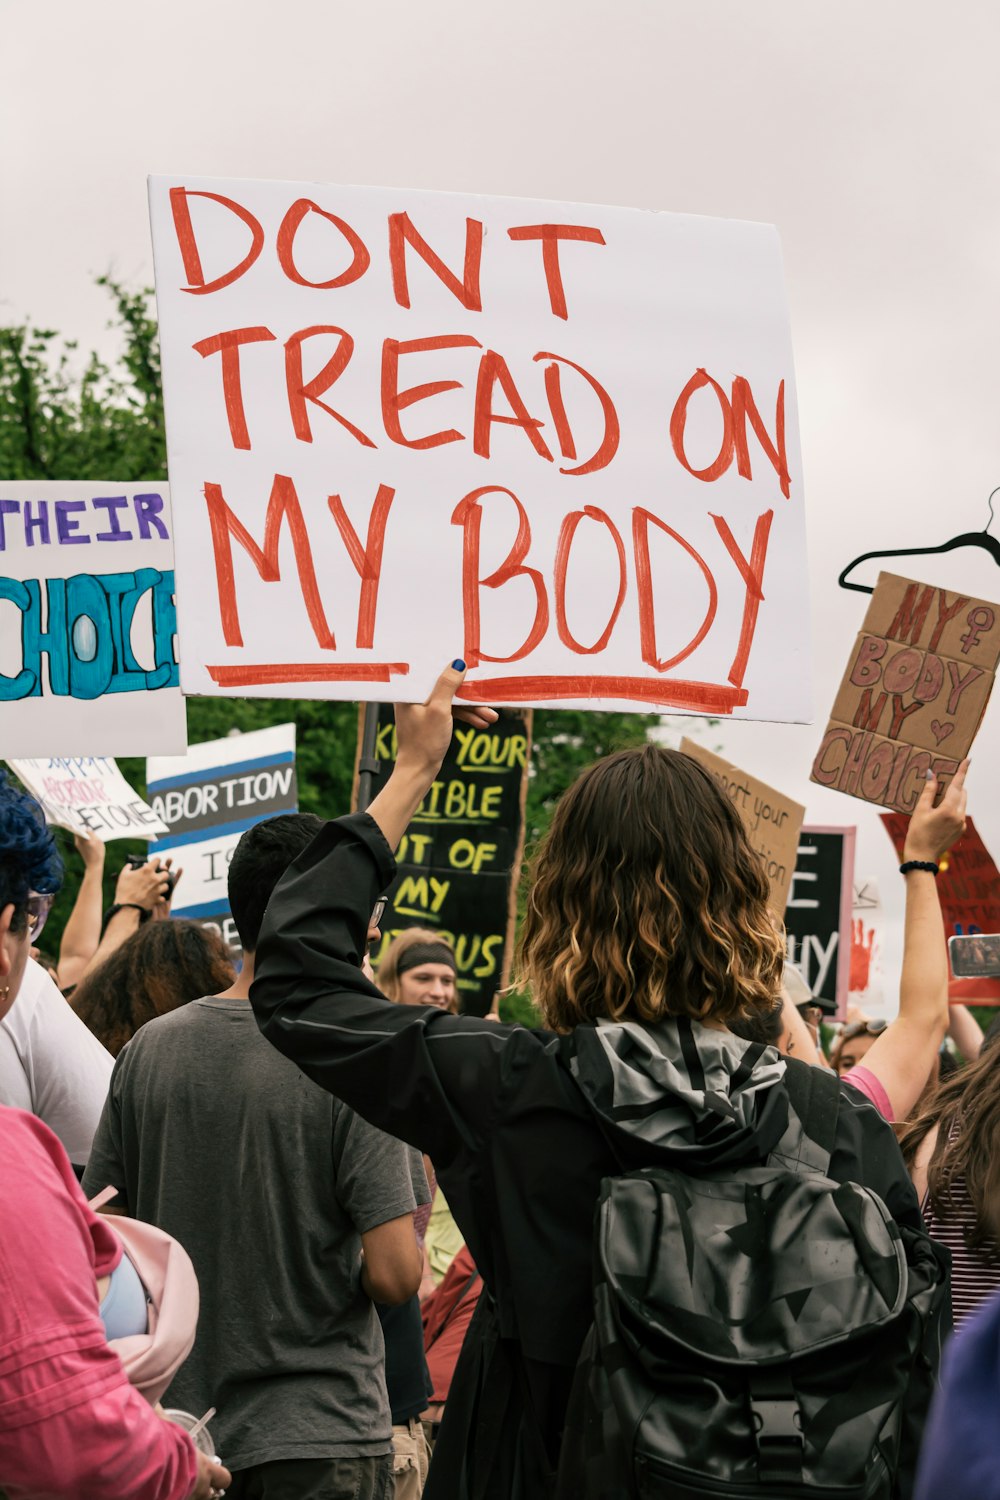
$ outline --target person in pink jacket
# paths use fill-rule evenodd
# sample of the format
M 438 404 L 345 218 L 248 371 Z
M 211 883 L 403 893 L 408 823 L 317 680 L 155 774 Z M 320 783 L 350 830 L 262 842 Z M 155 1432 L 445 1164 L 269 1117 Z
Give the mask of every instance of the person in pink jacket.
M 223 1495 L 229 1471 L 200 1452 L 182 1428 L 162 1419 L 129 1383 L 119 1357 L 109 1347 L 100 1311 L 99 1281 L 113 1273 L 122 1259 L 121 1240 L 86 1204 L 63 1146 L 46 1124 L 24 1111 L 0 1106 L 0 1489 L 9 1500 L 107 1500 L 206 1500 Z M 0 777 L 0 1019 L 15 1003 L 31 946 L 38 937 L 60 879 L 59 859 L 37 804 Z

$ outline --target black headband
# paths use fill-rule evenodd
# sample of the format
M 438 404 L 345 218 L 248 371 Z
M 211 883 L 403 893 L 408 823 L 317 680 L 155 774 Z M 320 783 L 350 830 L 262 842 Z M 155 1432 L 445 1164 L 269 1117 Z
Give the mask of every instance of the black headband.
M 427 963 L 445 964 L 456 973 L 456 960 L 452 951 L 444 942 L 424 941 L 413 944 L 404 950 L 397 962 L 397 974 L 401 974 L 409 970 Z

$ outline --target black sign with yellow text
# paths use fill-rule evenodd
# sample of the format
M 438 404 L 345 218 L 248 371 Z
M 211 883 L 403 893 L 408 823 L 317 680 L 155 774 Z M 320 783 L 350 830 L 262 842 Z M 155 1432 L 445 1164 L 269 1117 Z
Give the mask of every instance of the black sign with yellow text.
M 457 723 L 450 750 L 438 777 L 414 817 L 398 851 L 399 873 L 389 893 L 391 903 L 382 923 L 382 947 L 372 956 L 376 971 L 381 954 L 395 935 L 412 926 L 429 927 L 448 939 L 456 950 L 460 1009 L 471 1014 L 486 1014 L 508 975 L 513 937 L 514 899 L 524 841 L 524 801 L 530 745 L 531 712 L 507 708 L 488 731 Z M 395 760 L 396 740 L 392 705 L 380 705 L 377 751 L 380 769 L 373 782 L 373 796 L 385 785 Z

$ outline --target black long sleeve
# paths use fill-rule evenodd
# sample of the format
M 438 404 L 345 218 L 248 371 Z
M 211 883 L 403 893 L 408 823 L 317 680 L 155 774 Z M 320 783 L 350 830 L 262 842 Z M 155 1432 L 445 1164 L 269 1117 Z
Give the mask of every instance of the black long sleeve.
M 306 1074 L 374 1124 L 429 1154 L 442 1167 L 462 1148 L 474 1151 L 488 1134 L 525 1054 L 540 1044 L 537 1034 L 471 1017 L 452 1016 L 435 1009 L 393 1005 L 360 973 L 369 913 L 395 874 L 395 860 L 376 822 L 364 813 L 329 822 L 284 875 L 270 899 L 255 957 L 255 976 L 249 995 L 261 1032 Z

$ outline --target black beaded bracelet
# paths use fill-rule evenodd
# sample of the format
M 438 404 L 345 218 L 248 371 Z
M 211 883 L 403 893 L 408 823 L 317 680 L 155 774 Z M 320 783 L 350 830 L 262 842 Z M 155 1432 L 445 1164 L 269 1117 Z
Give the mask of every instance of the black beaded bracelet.
M 124 909 L 131 909 L 140 912 L 140 924 L 151 915 L 150 911 L 146 908 L 137 903 L 124 902 L 126 903 L 116 903 L 107 910 L 104 917 L 103 926 L 106 927 L 109 921 L 120 911 Z
M 906 874 L 915 870 L 927 871 L 936 877 L 939 873 L 939 865 L 933 862 L 918 860 L 911 860 L 900 864 L 899 869 L 901 874 Z

